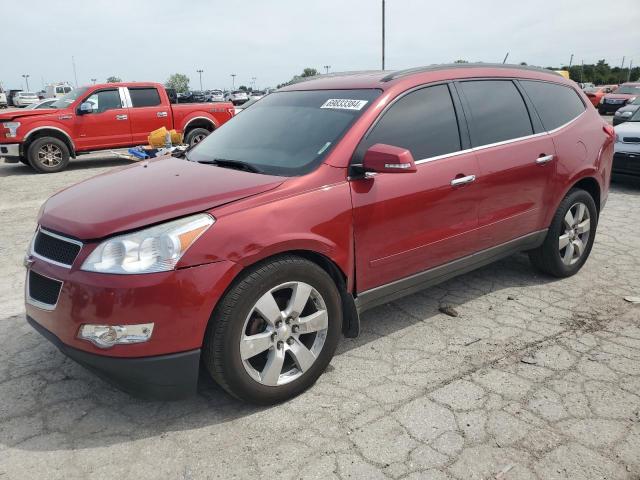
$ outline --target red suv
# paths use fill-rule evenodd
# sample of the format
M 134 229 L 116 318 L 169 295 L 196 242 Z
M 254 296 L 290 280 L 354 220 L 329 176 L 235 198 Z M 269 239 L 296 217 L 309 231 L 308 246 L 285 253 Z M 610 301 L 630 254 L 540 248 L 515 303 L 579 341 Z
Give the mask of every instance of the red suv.
M 170 157 L 146 161 L 89 179 L 53 195 L 41 208 L 36 232 L 27 255 L 26 308 L 28 322 L 69 356 L 128 391 L 145 396 L 175 398 L 195 392 L 200 364 L 229 392 L 242 400 L 268 404 L 288 399 L 311 386 L 328 365 L 341 335 L 357 336 L 360 312 L 523 250 L 528 252 L 534 267 L 559 278 L 573 275 L 582 267 L 592 248 L 600 211 L 606 201 L 612 165 L 613 134 L 574 83 L 540 69 L 465 64 L 324 77 L 289 86 L 258 101 L 178 159 Z

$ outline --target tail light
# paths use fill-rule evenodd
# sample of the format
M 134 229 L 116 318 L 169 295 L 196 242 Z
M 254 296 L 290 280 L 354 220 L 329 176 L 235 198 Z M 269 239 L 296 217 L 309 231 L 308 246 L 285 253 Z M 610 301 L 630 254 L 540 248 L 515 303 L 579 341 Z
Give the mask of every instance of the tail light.
M 615 130 L 612 125 L 606 124 L 604 125 L 603 126 L 603 130 L 607 136 L 609 138 L 608 139 L 607 143 L 612 142 L 616 141 L 615 140 L 616 135 Z

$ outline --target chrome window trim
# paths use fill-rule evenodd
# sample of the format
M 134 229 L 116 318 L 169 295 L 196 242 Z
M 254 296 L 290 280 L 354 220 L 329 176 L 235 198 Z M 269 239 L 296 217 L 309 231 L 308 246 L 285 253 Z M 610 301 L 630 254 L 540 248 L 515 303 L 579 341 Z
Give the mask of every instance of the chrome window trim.
M 129 92 L 127 87 L 118 87 L 119 92 L 122 106 L 122 108 L 132 108 L 132 102 L 130 97 Z
M 467 153 L 479 151 L 490 148 L 503 145 L 552 134 L 556 133 L 566 127 L 573 123 L 586 113 L 586 110 L 568 122 L 550 131 L 544 131 L 539 133 L 516 138 L 490 144 L 483 145 L 441 155 L 415 161 L 415 165 L 419 165 L 446 158 L 456 156 Z
M 32 256 L 41 260 L 48 263 L 63 267 L 69 269 L 72 267 L 72 264 L 67 264 L 56 261 L 43 256 L 35 252 L 35 239 L 38 233 L 42 232 L 46 235 L 53 237 L 66 242 L 76 244 L 82 249 L 83 243 L 77 240 L 62 236 L 49 231 L 41 227 L 38 227 L 31 243 L 29 252 Z
M 43 274 L 39 272 L 33 272 L 39 275 L 54 281 L 60 283 L 60 288 L 56 300 L 55 304 L 50 304 L 44 303 L 32 298 L 30 294 L 30 289 L 29 285 L 30 281 L 29 278 L 31 274 L 31 267 L 27 271 L 27 278 L 25 282 L 25 297 L 28 304 L 40 309 L 48 311 L 53 311 L 57 306 L 64 283 L 63 281 Z

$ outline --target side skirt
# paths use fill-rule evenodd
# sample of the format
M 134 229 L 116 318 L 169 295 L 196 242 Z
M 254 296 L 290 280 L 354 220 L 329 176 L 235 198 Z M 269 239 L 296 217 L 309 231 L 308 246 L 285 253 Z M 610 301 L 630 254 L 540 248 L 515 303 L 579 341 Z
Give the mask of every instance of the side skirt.
M 359 313 L 374 307 L 414 293 L 494 262 L 518 252 L 537 248 L 543 243 L 547 233 L 546 229 L 523 236 L 502 244 L 473 254 L 393 282 L 359 293 L 355 299 L 356 307 Z

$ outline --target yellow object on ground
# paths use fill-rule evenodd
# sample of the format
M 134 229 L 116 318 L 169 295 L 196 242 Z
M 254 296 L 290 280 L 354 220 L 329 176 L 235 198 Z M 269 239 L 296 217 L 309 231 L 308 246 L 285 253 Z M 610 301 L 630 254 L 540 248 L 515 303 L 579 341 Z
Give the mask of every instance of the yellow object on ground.
M 167 130 L 165 126 L 151 132 L 148 137 L 148 142 L 151 147 L 156 148 L 164 147 L 167 142 L 167 134 L 169 137 L 169 139 L 172 145 L 178 145 L 182 143 L 182 134 L 178 133 L 175 129 Z
M 570 79 L 569 72 L 570 71 L 564 70 L 556 70 L 555 72 L 559 74 L 565 78 L 568 79 Z

